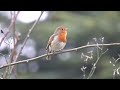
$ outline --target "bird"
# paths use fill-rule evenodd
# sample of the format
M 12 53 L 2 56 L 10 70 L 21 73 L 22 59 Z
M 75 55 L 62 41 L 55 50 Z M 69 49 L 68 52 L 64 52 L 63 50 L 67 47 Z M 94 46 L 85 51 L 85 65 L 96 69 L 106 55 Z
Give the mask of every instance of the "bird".
M 46 47 L 47 55 L 49 54 L 47 53 L 52 53 L 57 52 L 63 50 L 63 49 L 66 45 L 67 41 L 67 34 L 68 28 L 64 27 L 66 26 L 60 25 L 62 26 L 57 27 L 53 34 L 51 35 L 49 39 Z M 51 56 L 47 56 L 46 59 L 47 60 L 51 60 Z

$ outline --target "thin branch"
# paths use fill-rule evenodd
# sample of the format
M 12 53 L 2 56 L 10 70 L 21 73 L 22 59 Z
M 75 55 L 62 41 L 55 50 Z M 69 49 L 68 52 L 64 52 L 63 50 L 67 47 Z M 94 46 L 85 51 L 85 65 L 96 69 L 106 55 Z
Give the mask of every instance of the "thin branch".
M 117 68 L 116 72 L 117 70 L 117 74 L 120 74 L 119 71 L 120 67 L 118 68 Z
M 96 65 L 100 59 L 108 50 L 108 49 L 102 53 L 97 59 L 95 63 L 94 63 L 89 75 L 87 79 L 90 79 L 88 78 L 92 77 L 93 74 L 96 68 Z
M 116 68 L 116 64 L 119 59 L 120 61 L 120 54 L 119 56 L 118 54 L 119 58 L 115 59 L 114 57 L 111 58 L 115 61 L 113 62 L 110 61 L 111 65 L 112 63 L 113 69 L 113 79 L 115 79 L 116 73 L 116 71 L 118 75 L 119 73 L 119 71 L 118 71 L 120 68 L 120 67 L 118 68 Z
M 2 43 L 5 38 L 9 33 L 11 28 L 12 28 L 13 25 L 16 20 L 17 17 L 20 12 L 19 10 L 17 13 L 18 14 L 16 14 L 14 19 L 11 19 L 11 22 L 8 28 L 7 27 L 8 31 L 3 35 L 5 36 L 1 39 L 0 43 L 0 47 Z M 10 13 L 11 13 L 11 12 L 10 11 Z
M 103 46 L 101 45 L 106 46 L 113 46 L 120 45 L 120 43 L 113 43 L 109 44 L 99 44 L 87 45 L 75 48 L 61 51 L 62 52 L 56 52 L 53 54 L 54 53 L 44 54 L 37 57 L 25 60 L 21 60 L 21 61 L 14 62 L 10 64 L 5 65 L 0 67 L 0 69 L 10 66 L 23 63 L 27 63 L 31 61 L 34 61 L 40 58 L 43 58 L 49 55 L 55 55 L 68 52 L 76 51 L 82 49 L 92 47 L 94 47 Z
M 25 45 L 28 39 L 29 38 L 32 31 L 36 25 L 39 21 L 43 13 L 42 11 L 38 19 L 37 20 L 29 30 L 27 35 L 26 38 L 25 38 L 21 48 L 20 49 L 20 50 L 17 55 L 16 57 L 16 61 L 17 60 L 19 56 Z
M 15 16 L 15 11 L 13 12 L 14 13 L 10 12 L 11 16 L 11 27 L 10 28 L 14 27 L 13 28 L 13 39 L 14 41 L 15 31 L 15 25 L 16 19 L 19 13 L 19 10 Z M 3 75 L 3 78 L 6 78 L 10 70 L 10 67 L 7 67 Z M 13 48 L 12 53 L 9 54 L 11 54 L 10 57 L 9 63 L 11 63 L 12 62 L 12 58 L 14 54 L 15 48 L 14 46 L 14 50 Z M 14 45 L 15 47 L 15 42 Z M 10 29 L 9 30 L 10 32 Z M 7 37 L 7 34 L 6 35 Z
M 15 23 L 16 25 L 15 21 L 13 24 L 13 37 L 14 49 L 15 47 L 15 30 L 16 32 Z M 14 17 L 12 18 L 15 18 L 15 10 L 14 13 Z
M 18 43 L 15 43 L 15 39 L 16 39 L 15 36 L 16 38 L 15 34 L 16 30 L 15 25 L 16 22 L 14 20 L 13 25 L 13 44 L 14 48 L 13 48 L 11 53 L 10 54 L 10 61 L 9 59 L 10 63 L 11 63 L 13 59 L 14 54 L 16 49 L 16 44 Z M 16 17 L 15 12 L 14 10 L 12 15 L 14 16 L 11 18 L 15 19 Z M 18 12 L 17 11 L 17 13 L 18 13 Z M 18 41 L 16 41 L 16 42 L 17 42 Z
M 29 30 L 25 39 L 24 40 L 24 41 L 18 53 L 17 54 L 15 59 L 14 62 L 16 62 L 20 55 L 20 54 L 22 51 L 28 39 L 29 38 L 32 31 L 36 25 L 39 21 L 43 13 L 43 11 L 41 11 L 41 13 L 39 17 L 33 25 Z M 13 68 L 12 66 L 10 72 L 11 73 L 13 69 Z
M 83 73 L 83 79 L 87 78 L 86 77 L 85 73 L 87 73 L 85 71 L 87 67 L 84 67 L 84 65 L 81 69 Z

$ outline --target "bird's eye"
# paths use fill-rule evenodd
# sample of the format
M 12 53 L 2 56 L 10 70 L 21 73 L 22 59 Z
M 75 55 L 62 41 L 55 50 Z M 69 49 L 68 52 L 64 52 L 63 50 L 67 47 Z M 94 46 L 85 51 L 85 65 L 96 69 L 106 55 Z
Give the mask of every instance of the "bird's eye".
M 63 28 L 62 29 L 63 31 Z

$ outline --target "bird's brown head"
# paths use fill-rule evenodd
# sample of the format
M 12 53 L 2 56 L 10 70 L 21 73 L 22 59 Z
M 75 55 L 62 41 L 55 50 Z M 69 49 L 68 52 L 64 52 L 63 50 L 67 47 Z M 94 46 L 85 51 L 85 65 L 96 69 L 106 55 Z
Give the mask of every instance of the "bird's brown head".
M 67 31 L 68 29 L 64 26 L 60 26 L 55 30 L 54 34 L 62 34 L 63 33 L 67 35 Z
M 67 42 L 67 37 L 66 39 L 67 35 L 67 31 L 68 29 L 64 26 L 59 26 L 54 33 L 56 35 L 58 35 L 58 40 L 61 42 Z

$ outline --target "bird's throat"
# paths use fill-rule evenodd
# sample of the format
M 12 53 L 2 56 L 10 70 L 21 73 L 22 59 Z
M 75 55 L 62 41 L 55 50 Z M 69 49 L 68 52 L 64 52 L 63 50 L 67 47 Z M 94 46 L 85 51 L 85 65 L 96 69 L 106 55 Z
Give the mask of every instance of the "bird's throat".
M 58 36 L 58 40 L 61 42 L 67 42 L 66 35 L 67 37 L 67 33 L 62 33 Z

